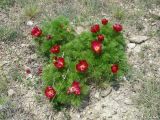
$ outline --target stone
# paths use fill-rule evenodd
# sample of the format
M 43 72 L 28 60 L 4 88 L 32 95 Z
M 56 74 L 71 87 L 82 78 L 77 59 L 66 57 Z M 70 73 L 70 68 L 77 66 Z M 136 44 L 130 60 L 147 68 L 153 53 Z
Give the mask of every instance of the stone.
M 16 92 L 12 89 L 9 89 L 8 92 L 8 96 L 13 96 L 15 93 Z
M 34 22 L 30 20 L 27 22 L 27 26 L 31 26 L 35 23 Z
M 127 77 L 125 76 L 124 75 L 123 80 L 127 81 Z
M 98 99 L 100 98 L 100 93 L 98 92 L 96 92 L 94 97 Z
M 129 40 L 132 44 L 133 43 L 139 44 L 144 42 L 149 39 L 148 38 L 147 36 L 133 36 L 132 37 L 131 36 Z
M 28 47 L 30 45 L 28 44 L 21 44 L 21 47 Z
M 128 46 L 127 47 L 130 49 L 131 49 L 135 48 L 136 44 L 134 43 L 130 43 L 126 45 Z
M 78 26 L 76 29 L 77 34 L 81 34 L 84 30 L 85 29 L 81 26 Z
M 108 118 L 112 118 L 112 116 L 108 116 Z
M 133 104 L 131 100 L 132 99 L 126 98 L 124 101 L 125 104 L 128 105 L 133 105 Z
M 117 113 L 117 111 L 115 111 L 111 114 L 114 115 L 118 114 Z
M 123 108 L 121 111 L 123 113 L 127 113 L 127 110 Z
M 33 54 L 29 57 L 33 60 L 36 60 L 37 58 L 37 54 Z

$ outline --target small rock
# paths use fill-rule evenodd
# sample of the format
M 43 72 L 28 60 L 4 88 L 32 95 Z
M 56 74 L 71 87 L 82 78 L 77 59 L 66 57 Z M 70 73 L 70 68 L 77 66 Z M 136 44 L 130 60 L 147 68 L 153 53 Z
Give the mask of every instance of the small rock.
M 132 36 L 129 40 L 130 42 L 139 44 L 146 41 L 147 39 L 148 41 L 148 37 L 146 36 Z
M 108 118 L 112 118 L 112 116 L 108 116 Z
M 127 110 L 123 108 L 121 112 L 123 113 L 127 113 Z
M 132 99 L 126 98 L 124 101 L 125 104 L 128 105 L 132 105 L 133 104 L 131 100 Z
M 105 104 L 102 104 L 101 108 L 102 106 L 102 110 L 103 109 L 107 107 Z
M 96 92 L 94 97 L 98 99 L 100 98 L 100 96 L 99 92 Z
M 84 30 L 85 29 L 81 26 L 78 26 L 76 29 L 77 34 L 81 34 Z
M 33 54 L 29 57 L 33 60 L 37 59 L 37 54 Z
M 131 49 L 135 48 L 136 44 L 134 43 L 130 43 L 126 46 L 130 49 Z
M 2 61 L 2 63 L 0 63 L 0 67 L 4 66 L 5 65 L 9 64 L 9 61 Z
M 21 47 L 28 47 L 30 45 L 28 44 L 21 44 Z
M 15 93 L 16 92 L 12 89 L 9 89 L 8 92 L 8 96 L 13 96 Z
M 118 114 L 117 113 L 117 111 L 115 111 L 111 114 L 114 115 Z
M 28 26 L 32 26 L 34 22 L 30 20 L 27 22 L 27 24 Z
M 102 120 L 107 120 L 106 117 L 103 117 Z
M 127 79 L 124 75 L 123 80 L 127 81 Z
M 77 117 L 79 120 L 81 116 L 78 114 Z

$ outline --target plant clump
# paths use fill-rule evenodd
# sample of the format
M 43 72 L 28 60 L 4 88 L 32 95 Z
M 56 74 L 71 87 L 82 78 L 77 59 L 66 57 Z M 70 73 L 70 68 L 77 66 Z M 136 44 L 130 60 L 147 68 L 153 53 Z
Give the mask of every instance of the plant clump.
M 42 26 L 42 29 L 36 27 L 36 33 L 34 27 L 32 31 L 32 35 L 35 39 L 33 40 L 37 43 L 37 47 L 40 51 L 40 52 L 49 57 L 49 61 L 45 67 L 43 68 L 42 77 L 44 85 L 44 89 L 46 97 L 50 99 L 54 106 L 67 105 L 72 105 L 77 106 L 81 105 L 81 101 L 88 95 L 89 91 L 89 86 L 91 82 L 98 86 L 104 83 L 108 83 L 118 81 L 118 78 L 123 77 L 127 72 L 127 61 L 125 51 L 126 44 L 123 35 L 121 31 L 123 30 L 122 25 L 117 23 L 113 25 L 106 19 L 102 19 L 100 24 L 96 24 L 90 27 L 90 31 L 84 32 L 78 36 L 75 32 L 74 29 L 70 26 L 69 21 L 62 17 L 60 17 Z

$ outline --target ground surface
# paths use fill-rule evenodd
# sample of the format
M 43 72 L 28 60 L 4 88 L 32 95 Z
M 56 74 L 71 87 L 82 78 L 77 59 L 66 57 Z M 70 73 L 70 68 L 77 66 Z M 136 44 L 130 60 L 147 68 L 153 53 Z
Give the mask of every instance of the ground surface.
M 37 4 L 40 7 L 44 8 L 45 10 L 40 12 L 34 19 L 34 24 L 39 24 L 45 16 L 45 13 L 52 17 L 57 16 L 57 13 L 66 15 L 68 13 L 64 10 L 68 10 L 69 15 L 66 16 L 73 20 L 75 19 L 71 18 L 75 15 L 74 10 L 80 9 L 84 7 L 85 11 L 91 11 L 91 14 L 87 14 L 92 19 L 98 19 L 105 16 L 106 17 L 113 21 L 121 22 L 124 26 L 124 34 L 126 38 L 127 47 L 126 51 L 128 56 L 128 61 L 131 66 L 131 70 L 128 75 L 123 78 L 124 82 L 118 87 L 109 87 L 103 91 L 92 86 L 88 103 L 82 108 L 77 109 L 75 108 L 65 109 L 59 113 L 52 110 L 52 107 L 42 94 L 41 87 L 41 82 L 36 80 L 39 78 L 36 74 L 38 67 L 41 66 L 44 60 L 41 56 L 36 53 L 30 33 L 32 26 L 28 26 L 26 22 L 30 20 L 22 14 L 23 8 L 21 8 L 19 4 L 15 4 L 9 7 L 8 11 L 2 10 L 0 12 L 0 18 L 1 26 L 3 25 L 10 26 L 18 31 L 19 33 L 15 40 L 11 37 L 11 41 L 1 40 L 0 43 L 0 69 L 1 79 L 7 80 L 6 91 L 0 92 L 2 93 L 1 97 L 6 98 L 4 103 L 0 107 L 0 119 L 15 120 L 87 120 L 132 120 L 151 119 L 159 120 L 157 113 L 149 118 L 144 118 L 146 117 L 143 110 L 137 107 L 137 102 L 134 102 L 135 98 L 139 95 L 139 91 L 143 88 L 143 81 L 153 80 L 157 82 L 157 85 L 160 81 L 160 36 L 159 32 L 160 24 L 160 10 L 158 5 L 154 5 L 154 7 L 140 6 L 137 2 L 113 1 L 103 2 L 103 6 L 100 10 L 96 8 L 97 3 L 93 6 L 89 10 L 81 4 L 76 0 L 72 3 L 61 0 L 53 4 L 49 1 L 42 1 Z M 85 19 L 82 21 L 75 24 L 77 33 L 89 28 L 90 23 Z M 28 77 L 25 73 L 25 67 L 30 67 L 32 71 L 32 75 Z M 95 11 L 101 15 L 92 14 L 94 8 L 100 11 Z M 118 5 L 122 6 L 117 11 L 112 9 L 116 9 Z M 54 11 L 52 14 L 51 12 L 54 7 Z M 103 9 L 105 6 L 109 9 Z M 66 2 L 69 6 L 67 8 Z

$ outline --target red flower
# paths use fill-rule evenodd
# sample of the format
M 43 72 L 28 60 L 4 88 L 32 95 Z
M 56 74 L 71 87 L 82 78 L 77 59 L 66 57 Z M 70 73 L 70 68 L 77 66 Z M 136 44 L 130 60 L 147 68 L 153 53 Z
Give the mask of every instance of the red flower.
M 88 64 L 86 60 L 80 60 L 78 64 L 76 64 L 76 70 L 79 72 L 83 72 L 87 71 L 89 65 Z
M 26 70 L 25 70 L 27 74 L 30 74 L 31 73 L 31 69 L 30 68 L 26 68 Z
M 52 36 L 51 35 L 47 35 L 46 38 L 48 40 L 52 39 Z
M 36 26 L 32 29 L 31 34 L 31 35 L 35 37 L 39 37 L 42 33 L 42 31 L 39 27 Z
M 123 31 L 121 30 L 123 29 L 121 24 L 114 24 L 113 27 L 113 29 L 117 32 Z
M 55 53 L 59 53 L 60 51 L 60 45 L 54 45 L 50 50 L 50 52 L 54 54 Z
M 72 94 L 72 93 L 76 95 L 80 95 L 81 91 L 80 93 L 80 83 L 76 81 L 75 80 L 72 84 L 72 87 L 68 88 L 67 93 L 68 94 Z
M 96 24 L 91 27 L 91 31 L 92 33 L 96 33 L 100 31 L 100 26 L 97 24 Z
M 101 20 L 102 24 L 105 25 L 108 23 L 108 20 L 104 18 L 104 19 Z
M 104 35 L 100 34 L 99 36 L 98 34 L 98 41 L 102 42 L 104 39 Z
M 54 64 L 54 65 L 57 69 L 61 69 L 64 68 L 65 63 L 64 58 L 60 57 L 56 59 L 53 64 Z
M 117 64 L 113 64 L 111 67 L 112 73 L 117 73 L 119 68 L 118 69 L 118 65 Z
M 91 42 L 91 47 L 94 52 L 98 54 L 101 53 L 102 49 L 102 45 L 100 41 L 95 40 Z
M 45 92 L 45 96 L 49 99 L 51 99 L 55 97 L 56 93 L 56 92 L 52 86 L 48 86 L 47 88 L 46 86 Z

